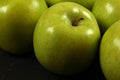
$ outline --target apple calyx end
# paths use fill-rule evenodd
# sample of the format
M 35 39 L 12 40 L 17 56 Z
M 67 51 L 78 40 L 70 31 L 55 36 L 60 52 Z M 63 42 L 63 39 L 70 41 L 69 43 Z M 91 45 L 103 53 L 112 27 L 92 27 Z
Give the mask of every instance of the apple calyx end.
M 82 20 L 84 20 L 84 18 L 80 18 L 76 20 L 75 19 L 72 23 L 72 26 L 78 26 L 78 23 Z

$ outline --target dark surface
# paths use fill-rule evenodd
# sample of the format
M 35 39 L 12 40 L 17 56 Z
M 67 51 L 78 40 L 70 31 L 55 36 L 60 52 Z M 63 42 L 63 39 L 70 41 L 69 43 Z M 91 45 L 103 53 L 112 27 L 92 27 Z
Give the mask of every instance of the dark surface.
M 67 77 L 54 74 L 48 71 L 41 66 L 36 59 L 34 55 L 34 53 L 32 53 L 29 55 L 19 56 L 11 55 L 8 53 L 4 51 L 0 50 L 0 80 L 105 80 L 105 79 L 102 73 L 99 65 L 99 62 L 96 58 L 96 61 L 91 68 L 84 72 L 77 75 L 71 76 L 67 76 Z

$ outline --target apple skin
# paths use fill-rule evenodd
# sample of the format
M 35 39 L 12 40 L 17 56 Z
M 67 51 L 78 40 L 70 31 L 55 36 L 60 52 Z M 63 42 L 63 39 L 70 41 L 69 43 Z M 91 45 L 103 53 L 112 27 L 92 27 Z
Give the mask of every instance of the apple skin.
M 96 1 L 93 7 L 92 12 L 96 18 L 100 27 L 101 33 L 104 34 L 104 33 L 109 27 L 110 26 L 115 22 L 120 19 L 120 13 L 119 15 L 120 11 L 120 0 L 96 0 Z
M 78 3 L 87 8 L 90 10 L 92 9 L 93 5 L 96 0 L 45 0 L 48 5 L 51 6 L 59 2 L 73 2 Z
M 120 20 L 116 22 L 109 27 L 105 33 L 100 44 L 100 62 L 102 70 L 107 80 L 120 80 L 120 30 L 119 32 L 120 28 Z
M 33 50 L 33 35 L 34 27 L 35 27 L 38 20 L 43 11 L 45 11 L 47 9 L 47 5 L 44 0 L 1 0 L 0 3 L 0 48 L 1 48 L 6 51 L 13 54 L 23 54 L 28 53 Z
M 40 63 L 42 65 L 48 70 L 54 73 L 64 75 L 71 75 L 79 73 L 89 68 L 92 63 L 93 63 L 97 53 L 95 52 L 97 51 L 100 38 L 100 31 L 97 23 L 95 18 L 91 12 L 89 10 L 82 6 L 76 3 L 70 2 L 62 2 L 54 5 L 45 11 L 41 16 L 36 26 L 34 31 L 34 35 L 33 39 L 34 47 L 35 54 L 37 59 Z M 76 23 L 77 25 L 74 24 Z

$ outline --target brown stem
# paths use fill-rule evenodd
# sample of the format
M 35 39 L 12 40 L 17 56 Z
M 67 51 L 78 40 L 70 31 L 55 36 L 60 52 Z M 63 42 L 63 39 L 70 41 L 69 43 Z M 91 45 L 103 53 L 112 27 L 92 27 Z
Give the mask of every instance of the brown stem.
M 80 18 L 78 19 L 73 21 L 72 24 L 73 26 L 77 26 L 80 21 L 84 19 L 85 18 Z

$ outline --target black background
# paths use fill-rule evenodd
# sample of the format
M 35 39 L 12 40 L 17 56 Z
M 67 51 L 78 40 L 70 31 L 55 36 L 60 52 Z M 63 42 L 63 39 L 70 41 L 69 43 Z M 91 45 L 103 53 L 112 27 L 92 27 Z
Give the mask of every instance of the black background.
M 99 58 L 97 58 L 93 65 L 87 70 L 77 75 L 71 76 L 64 76 L 56 74 L 53 73 L 48 71 L 49 70 L 44 69 L 36 59 L 34 55 L 34 52 L 31 52 L 30 54 L 19 56 L 9 54 L 9 53 L 2 50 L 0 50 L 0 80 L 105 80 L 104 76 L 101 70 L 99 63 Z

